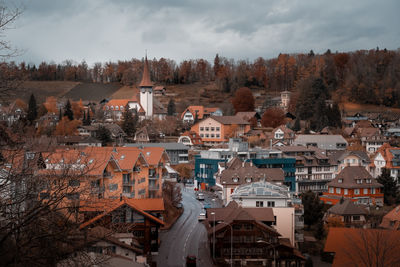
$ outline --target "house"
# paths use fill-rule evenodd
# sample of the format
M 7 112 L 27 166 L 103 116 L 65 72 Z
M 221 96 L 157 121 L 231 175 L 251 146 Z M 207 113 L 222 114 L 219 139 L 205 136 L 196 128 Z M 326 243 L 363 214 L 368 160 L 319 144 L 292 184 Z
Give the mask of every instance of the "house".
M 364 151 L 356 151 L 358 150 L 351 151 L 347 150 L 345 151 L 341 150 L 333 152 L 329 156 L 329 158 L 334 162 L 335 168 L 333 178 L 341 171 L 347 166 L 361 166 L 368 170 L 369 170 L 369 166 L 371 162 L 369 157 L 367 153 Z
M 245 135 L 250 129 L 250 123 L 240 117 L 236 116 L 212 116 L 197 123 L 191 127 L 191 131 L 196 132 L 202 138 L 204 145 L 212 146 L 220 144 L 225 143 L 232 137 L 239 137 Z
M 272 227 L 275 221 L 274 214 L 271 208 L 262 207 L 254 208 L 247 208 L 241 207 L 233 201 L 227 207 L 223 208 L 207 209 L 207 218 L 204 223 L 206 227 L 209 239 L 209 244 L 211 255 L 213 255 L 218 266 L 228 263 L 235 265 L 269 265 L 279 266 L 284 263 L 291 266 L 303 266 L 306 260 L 301 254 L 286 238 L 279 238 L 280 234 Z
M 254 127 L 261 127 L 261 116 L 258 112 L 254 111 L 252 112 L 237 112 L 235 116 L 241 117 L 242 119 L 246 120 Z
M 317 147 L 320 149 L 329 151 L 336 150 L 344 150 L 347 148 L 348 142 L 340 135 L 323 135 L 313 134 L 315 135 L 308 134 L 304 134 L 302 135 L 298 135 L 295 139 L 293 145 L 295 146 L 300 145 L 308 147 L 310 146 Z
M 92 227 L 100 226 L 118 233 L 131 233 L 141 246 L 144 254 L 148 254 L 158 251 L 159 241 L 159 230 L 164 224 L 164 222 L 141 209 L 130 200 L 121 197 L 120 201 L 115 202 L 105 206 L 98 214 L 82 223 L 79 228 L 82 230 Z
M 368 154 L 372 154 L 376 152 L 384 143 L 388 143 L 390 140 L 387 136 L 379 135 L 381 134 L 378 134 L 374 135 L 362 137 L 361 138 L 362 145 L 365 146 L 366 150 Z
M 382 174 L 382 169 L 384 168 L 390 170 L 390 175 L 399 185 L 400 181 L 400 148 L 396 147 L 391 147 L 389 143 L 386 143 L 380 147 L 376 153 L 372 158 L 372 161 L 370 165 L 370 171 L 372 175 L 376 178 Z
M 233 158 L 227 165 L 226 169 L 219 174 L 217 178 L 217 185 L 222 188 L 222 199 L 224 203 L 229 203 L 231 200 L 231 196 L 237 186 L 250 183 L 259 181 L 264 180 L 278 184 L 282 185 L 284 182 L 284 173 L 282 169 L 275 168 L 258 168 L 251 162 L 243 162 L 238 158 Z
M 193 147 L 203 146 L 203 142 L 201 138 L 196 132 L 192 131 L 185 131 L 185 132 L 181 134 L 178 140 L 178 143 L 181 143 L 188 146 Z
M 295 162 L 296 192 L 305 192 L 309 190 L 316 192 L 323 192 L 327 190 L 327 183 L 335 177 L 335 173 L 337 166 L 336 162 L 328 157 L 325 152 L 315 147 L 293 146 L 285 146 L 277 148 L 287 157 L 291 157 L 295 158 Z
M 0 104 L 0 121 L 4 121 L 5 122 L 10 126 L 21 118 L 25 118 L 26 116 L 26 112 L 23 108 L 18 105 L 16 101 L 15 101 L 8 106 L 5 106 Z
M 280 105 L 282 109 L 283 108 L 285 112 L 286 112 L 288 108 L 290 103 L 290 100 L 291 92 L 286 90 L 281 92 L 281 101 Z
M 239 206 L 246 208 L 267 207 L 272 208 L 275 218 L 275 222 L 273 226 L 281 235 L 284 238 L 288 239 L 292 245 L 295 245 L 295 222 L 299 222 L 300 230 L 305 226 L 301 215 L 296 217 L 295 208 L 292 204 L 292 199 L 289 190 L 286 186 L 278 185 L 262 180 L 259 181 L 240 185 L 236 187 L 231 197 L 233 201 L 237 202 Z
M 325 203 L 334 205 L 339 202 L 341 198 L 347 199 L 360 204 L 383 206 L 383 200 L 382 185 L 378 183 L 364 167 L 360 166 L 347 166 L 337 175 L 335 179 L 328 183 L 328 191 L 323 193 L 323 195 L 319 198 Z
M 97 140 L 97 139 L 90 136 L 58 136 L 56 137 L 57 143 L 58 145 L 67 146 L 90 146 L 101 147 L 102 145 L 101 141 Z
M 133 98 L 127 99 L 112 99 L 105 104 L 104 103 L 103 109 L 106 120 L 108 119 L 111 121 L 121 121 L 123 117 L 123 113 L 125 112 L 125 108 L 128 107 L 130 111 L 131 110 L 136 110 L 137 114 L 139 117 L 143 117 L 145 113 L 144 114 L 144 110 L 137 99 L 136 96 L 131 97 Z
M 96 138 L 97 138 L 97 132 L 99 128 L 100 127 L 104 127 L 108 130 L 110 131 L 112 140 L 116 145 L 120 145 L 124 144 L 126 136 L 128 136 L 126 134 L 118 124 L 112 123 L 93 123 L 92 125 L 84 126 L 79 126 L 78 128 L 78 132 L 80 136 L 90 136 Z
M 285 125 L 281 125 L 272 130 L 272 141 L 273 143 L 278 141 L 282 142 L 286 145 L 292 145 L 295 137 L 295 133 Z
M 165 95 L 166 91 L 166 87 L 164 86 L 155 86 L 154 91 L 154 95 L 158 96 L 162 96 Z
M 400 230 L 400 206 L 397 206 L 388 213 L 382 218 L 382 221 L 379 227 L 382 228 L 390 230 Z
M 188 156 L 189 158 L 189 147 L 181 143 L 152 143 L 140 144 L 134 143 L 130 143 L 125 145 L 126 147 L 147 148 L 154 148 L 159 147 L 164 148 L 167 155 L 168 155 L 169 161 L 171 165 L 175 165 L 183 163 L 188 163 L 189 161 Z
M 324 216 L 324 221 L 329 224 L 330 220 L 337 220 L 343 224 L 343 226 L 350 227 L 362 227 L 366 226 L 366 215 L 368 214 L 365 205 L 363 206 L 355 203 L 349 199 L 342 199 L 337 203 L 328 209 Z
M 155 142 L 161 138 L 163 134 L 150 125 L 146 125 L 136 131 L 135 133 L 134 140 L 137 143 L 144 143 Z
M 201 120 L 207 118 L 211 116 L 222 116 L 223 114 L 221 110 L 219 108 L 215 107 L 194 106 L 189 106 L 181 113 L 181 118 L 184 123 L 191 123 L 195 122 L 197 116 L 197 120 Z
M 353 266 L 367 267 L 368 266 L 398 266 L 400 261 L 400 254 L 397 252 L 400 245 L 400 231 L 377 229 L 342 228 L 330 227 L 324 249 L 324 253 L 331 255 L 333 260 L 332 267 Z

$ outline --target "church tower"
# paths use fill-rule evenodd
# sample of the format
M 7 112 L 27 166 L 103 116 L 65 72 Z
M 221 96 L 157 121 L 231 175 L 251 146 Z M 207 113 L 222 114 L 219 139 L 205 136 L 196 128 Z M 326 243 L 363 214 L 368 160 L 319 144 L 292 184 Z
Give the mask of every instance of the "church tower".
M 139 85 L 140 93 L 140 103 L 143 108 L 144 109 L 146 118 L 152 118 L 153 114 L 153 83 L 151 82 L 149 69 L 148 64 L 147 56 L 146 54 L 145 60 L 142 79 Z

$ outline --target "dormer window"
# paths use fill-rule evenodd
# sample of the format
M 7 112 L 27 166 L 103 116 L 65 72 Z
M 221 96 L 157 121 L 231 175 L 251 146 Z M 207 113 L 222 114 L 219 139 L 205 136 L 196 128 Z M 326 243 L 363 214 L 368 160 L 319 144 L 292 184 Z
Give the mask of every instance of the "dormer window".
M 338 183 L 343 183 L 343 179 L 338 179 Z
M 251 183 L 252 179 L 253 178 L 246 178 L 246 182 L 249 183 Z
M 115 106 L 115 110 L 119 110 L 119 106 Z
M 372 180 L 370 179 L 366 179 L 366 183 L 368 184 L 372 183 Z
M 239 180 L 237 177 L 234 177 L 233 180 L 233 182 L 237 183 Z
M 356 183 L 358 184 L 362 184 L 362 179 L 356 179 Z

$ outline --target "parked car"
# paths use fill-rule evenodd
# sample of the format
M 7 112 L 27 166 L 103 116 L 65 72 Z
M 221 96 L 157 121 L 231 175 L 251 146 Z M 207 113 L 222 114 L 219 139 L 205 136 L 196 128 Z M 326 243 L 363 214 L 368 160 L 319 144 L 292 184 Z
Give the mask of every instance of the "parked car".
M 204 203 L 203 208 L 206 209 L 211 208 L 211 205 L 208 203 Z
M 203 201 L 205 198 L 203 193 L 199 193 L 197 194 L 197 198 L 199 201 Z
M 203 208 L 203 210 L 201 210 L 199 215 L 198 216 L 198 220 L 201 221 L 206 220 L 206 212 Z

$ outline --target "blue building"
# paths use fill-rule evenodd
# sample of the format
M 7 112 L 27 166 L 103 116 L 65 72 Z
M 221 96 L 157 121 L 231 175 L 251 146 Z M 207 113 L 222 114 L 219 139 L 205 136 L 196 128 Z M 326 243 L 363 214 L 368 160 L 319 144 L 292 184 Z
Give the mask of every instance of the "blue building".
M 226 161 L 226 159 L 220 159 L 202 158 L 201 155 L 196 155 L 195 158 L 195 178 L 198 183 L 205 183 L 209 186 L 214 186 L 215 184 L 215 180 L 214 175 L 218 170 L 218 163 Z
M 290 189 L 293 193 L 296 189 L 296 180 L 295 173 L 296 169 L 295 167 L 296 159 L 294 158 L 287 158 L 281 157 L 283 158 L 273 158 L 251 159 L 254 165 L 258 167 L 259 168 L 280 168 L 284 171 L 285 179 L 285 183 Z

